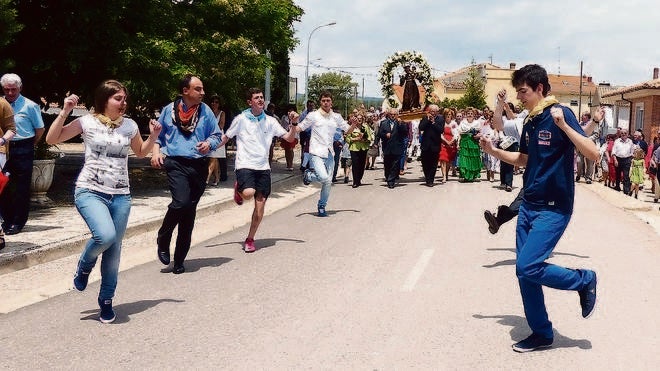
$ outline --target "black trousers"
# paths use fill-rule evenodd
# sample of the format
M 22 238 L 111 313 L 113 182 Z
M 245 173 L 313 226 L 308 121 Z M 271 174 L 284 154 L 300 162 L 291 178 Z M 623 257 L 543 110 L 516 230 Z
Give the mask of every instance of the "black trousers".
M 367 150 L 362 150 L 360 151 L 350 151 L 351 157 L 352 165 L 353 185 L 361 185 L 361 181 L 365 172 L 367 155 Z
M 399 175 L 401 155 L 387 155 L 383 154 L 384 170 L 384 174 L 386 182 L 389 187 L 393 187 L 395 184 L 395 182 Z
M 632 157 L 623 158 L 617 157 L 618 165 L 616 168 L 616 188 L 620 190 L 621 177 L 623 174 L 623 192 L 627 194 L 630 193 L 631 183 L 629 175 L 631 164 Z
M 332 182 L 336 182 L 337 181 L 336 177 L 341 158 L 341 148 L 334 147 L 334 165 L 332 177 Z
M 225 158 L 218 158 L 219 170 L 220 177 L 219 181 L 226 181 L 228 178 L 228 164 L 226 156 Z
M 168 252 L 174 228 L 178 226 L 178 232 L 174 256 L 174 264 L 182 264 L 189 252 L 198 202 L 205 190 L 208 171 L 208 158 L 193 159 L 182 157 L 166 157 L 164 161 L 164 167 L 167 173 L 168 183 L 172 199 L 158 233 L 158 247 Z
M 22 229 L 29 218 L 30 201 L 31 181 L 33 169 L 34 151 L 34 138 L 20 140 L 9 142 L 9 149 L 5 166 L 2 172 L 10 173 L 9 181 L 0 197 L 0 213 L 4 221 L 3 224 L 7 227 L 15 225 Z
M 439 151 L 432 151 L 422 150 L 421 153 L 421 157 L 422 167 L 426 184 L 433 184 L 437 170 L 439 159 Z
M 501 185 L 512 187 L 513 185 L 514 165 L 508 163 L 504 161 L 500 161 L 500 171 Z M 517 152 L 519 148 L 518 143 L 514 143 L 505 150 L 511 152 Z

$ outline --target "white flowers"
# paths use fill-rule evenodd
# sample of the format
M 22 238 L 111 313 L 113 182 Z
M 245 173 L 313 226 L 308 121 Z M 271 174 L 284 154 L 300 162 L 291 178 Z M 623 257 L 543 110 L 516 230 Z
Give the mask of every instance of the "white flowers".
M 393 72 L 397 66 L 414 65 L 417 70 L 417 78 L 425 89 L 425 102 L 430 103 L 431 97 L 434 90 L 433 84 L 433 80 L 430 67 L 421 54 L 414 51 L 401 52 L 397 51 L 385 61 L 382 67 L 379 71 L 379 82 L 382 87 L 382 92 L 384 96 L 395 109 L 398 105 L 392 97 L 394 94 L 394 90 L 392 86 Z

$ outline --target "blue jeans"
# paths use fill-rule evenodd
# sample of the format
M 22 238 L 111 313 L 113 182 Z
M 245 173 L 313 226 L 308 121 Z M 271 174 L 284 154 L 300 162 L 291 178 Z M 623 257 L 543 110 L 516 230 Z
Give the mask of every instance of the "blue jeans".
M 322 186 L 320 196 L 318 203 L 318 208 L 325 208 L 330 195 L 330 191 L 332 183 L 332 174 L 334 167 L 334 155 L 328 151 L 327 157 L 325 158 L 310 154 L 310 160 L 311 168 L 314 170 L 310 177 L 311 182 L 320 182 Z
M 407 157 L 407 150 L 409 142 L 409 137 L 408 139 L 407 137 L 403 139 L 403 146 L 404 150 L 403 153 L 400 158 L 399 163 L 399 169 L 402 170 L 405 168 L 406 161 Z
M 79 268 L 86 272 L 91 271 L 95 266 L 98 256 L 102 254 L 101 271 L 101 285 L 99 295 L 99 299 L 112 299 L 116 290 L 122 242 L 125 233 L 131 206 L 131 194 L 119 194 L 115 195 L 98 192 L 83 188 L 75 188 L 75 204 L 78 211 L 90 229 L 92 237 L 87 243 L 79 259 Z
M 585 287 L 593 278 L 593 271 L 569 269 L 545 262 L 552 252 L 570 221 L 571 215 L 551 210 L 534 210 L 524 203 L 519 208 L 518 222 L 516 232 L 516 274 L 518 278 L 526 319 L 533 333 L 539 334 L 547 338 L 553 338 L 552 324 L 549 320 L 544 301 L 542 287 L 545 286 L 556 289 L 577 291 Z

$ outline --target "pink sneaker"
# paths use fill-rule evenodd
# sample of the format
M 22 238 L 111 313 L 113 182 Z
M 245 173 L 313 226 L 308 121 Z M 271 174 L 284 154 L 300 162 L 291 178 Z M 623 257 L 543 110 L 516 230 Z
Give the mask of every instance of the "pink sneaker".
M 246 238 L 245 242 L 244 243 L 243 251 L 246 253 L 251 253 L 257 250 L 254 244 L 254 239 L 250 238 Z
M 238 205 L 242 205 L 243 204 L 243 200 L 239 192 L 238 191 L 238 186 L 237 182 L 235 182 L 234 187 L 234 200 Z

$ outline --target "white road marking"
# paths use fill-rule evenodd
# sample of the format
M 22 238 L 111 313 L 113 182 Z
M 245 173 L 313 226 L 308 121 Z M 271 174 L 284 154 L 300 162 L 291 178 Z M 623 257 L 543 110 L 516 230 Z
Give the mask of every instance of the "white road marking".
M 423 273 L 430 260 L 434 253 L 435 249 L 425 249 L 410 273 L 409 274 L 401 290 L 405 292 L 409 292 L 413 290 L 417 282 Z

